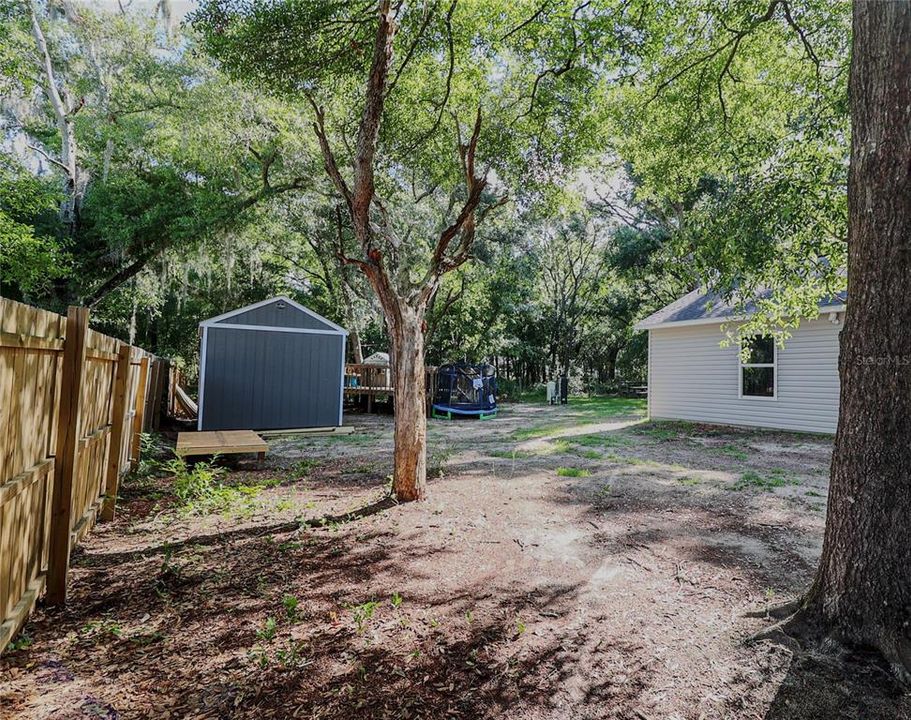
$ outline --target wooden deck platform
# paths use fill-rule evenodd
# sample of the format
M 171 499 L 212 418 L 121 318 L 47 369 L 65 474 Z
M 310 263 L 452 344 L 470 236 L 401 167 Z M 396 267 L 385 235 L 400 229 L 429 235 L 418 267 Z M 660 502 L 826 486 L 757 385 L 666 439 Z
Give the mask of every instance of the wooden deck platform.
M 183 432 L 178 434 L 176 449 L 176 455 L 183 457 L 202 455 L 216 455 L 252 453 L 258 454 L 260 460 L 264 459 L 265 454 L 268 449 L 268 444 L 255 432 L 248 430 L 226 430 L 221 431 Z
M 372 412 L 375 398 L 385 396 L 390 398 L 395 394 L 391 365 L 358 364 L 348 363 L 345 368 L 344 391 L 344 399 L 359 404 L 364 400 L 367 412 Z M 433 366 L 425 366 L 425 384 L 427 396 L 428 412 L 431 400 L 435 393 L 436 388 L 437 368 Z

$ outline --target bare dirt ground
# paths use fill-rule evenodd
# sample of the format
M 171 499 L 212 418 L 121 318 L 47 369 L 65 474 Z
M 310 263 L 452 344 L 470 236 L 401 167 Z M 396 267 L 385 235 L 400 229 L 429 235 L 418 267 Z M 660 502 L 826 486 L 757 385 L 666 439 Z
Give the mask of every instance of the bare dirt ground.
M 15 650 L 0 658 L 0 715 L 4 718 L 311 718 L 698 719 L 911 718 L 911 698 L 895 686 L 887 670 L 868 658 L 797 650 L 743 640 L 769 624 L 765 609 L 796 596 L 807 586 L 821 547 L 830 438 L 666 423 L 643 424 L 638 401 L 599 400 L 555 408 L 530 404 L 510 405 L 493 421 L 430 421 L 431 500 L 399 507 L 386 499 L 391 460 L 391 418 L 350 415 L 357 432 L 346 438 L 277 440 L 264 469 L 235 469 L 226 480 L 241 492 L 224 508 L 180 507 L 165 476 L 130 482 L 116 522 L 99 526 L 75 554 L 70 604 L 64 611 L 38 610 Z

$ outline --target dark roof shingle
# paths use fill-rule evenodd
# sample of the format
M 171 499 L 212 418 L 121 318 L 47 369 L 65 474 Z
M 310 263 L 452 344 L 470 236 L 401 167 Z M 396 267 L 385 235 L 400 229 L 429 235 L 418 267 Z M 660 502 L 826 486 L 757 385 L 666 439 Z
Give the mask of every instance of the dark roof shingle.
M 749 316 L 756 312 L 756 306 L 754 300 L 746 305 L 745 312 L 725 300 L 721 294 L 702 288 L 698 288 L 635 324 L 637 329 L 641 330 L 672 323 L 716 320 L 720 323 L 738 317 Z M 846 301 L 846 292 L 841 292 L 822 301 L 819 306 L 821 311 L 827 308 L 844 305 Z M 771 296 L 771 290 L 765 290 L 757 293 L 756 300 L 765 299 Z

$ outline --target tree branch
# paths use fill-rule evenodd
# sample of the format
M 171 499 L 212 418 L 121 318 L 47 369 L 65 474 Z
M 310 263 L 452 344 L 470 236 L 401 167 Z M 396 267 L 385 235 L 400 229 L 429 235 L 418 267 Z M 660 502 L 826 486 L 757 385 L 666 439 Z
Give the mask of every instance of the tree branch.
M 379 25 L 377 30 L 372 63 L 366 89 L 364 109 L 358 131 L 354 164 L 354 187 L 351 199 L 351 210 L 355 234 L 365 249 L 369 248 L 369 215 L 375 192 L 374 177 L 374 161 L 385 100 L 388 75 L 393 56 L 393 45 L 396 29 L 391 16 L 389 0 L 381 0 L 379 11 Z
M 34 4 L 30 2 L 32 33 L 41 56 L 42 67 L 47 79 L 47 93 L 59 122 L 65 121 L 69 111 L 64 102 L 56 85 L 56 79 L 44 34 L 41 28 L 35 9 Z
M 452 0 L 445 19 L 447 31 L 448 59 L 448 67 L 446 79 L 444 96 L 438 106 L 438 113 L 431 127 L 405 150 L 406 154 L 413 152 L 435 134 L 441 124 L 443 115 L 448 104 L 451 93 L 451 89 L 455 66 L 455 55 L 452 25 L 452 16 L 456 8 L 457 0 Z
M 403 72 L 412 58 L 420 41 L 423 37 L 425 32 L 434 13 L 433 9 L 428 9 L 428 5 L 425 5 L 424 17 L 420 27 L 412 43 L 406 52 L 401 64 L 390 82 L 386 91 L 387 96 L 391 94 L 395 88 Z M 453 0 L 453 6 L 456 4 Z
M 306 97 L 314 112 L 315 120 L 313 127 L 319 143 L 326 171 L 337 190 L 342 196 L 351 211 L 353 198 L 352 193 L 342 175 L 340 171 L 326 133 L 325 124 L 325 114 L 323 108 L 319 106 L 311 95 L 307 92 Z
M 547 8 L 549 4 L 549 0 L 548 2 L 543 2 L 535 12 L 528 18 L 500 38 L 501 42 L 508 39 L 536 21 Z
M 63 163 L 49 155 L 46 151 L 39 147 L 31 144 L 26 144 L 26 147 L 38 153 L 48 161 L 58 166 L 69 176 L 70 174 L 70 169 Z

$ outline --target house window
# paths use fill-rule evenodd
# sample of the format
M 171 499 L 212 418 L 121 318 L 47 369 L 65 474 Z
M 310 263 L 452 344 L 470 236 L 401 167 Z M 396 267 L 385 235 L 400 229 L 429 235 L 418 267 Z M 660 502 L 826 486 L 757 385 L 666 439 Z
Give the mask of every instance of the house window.
M 745 352 L 740 355 L 740 397 L 757 397 L 774 398 L 776 394 L 776 350 L 774 340 L 771 336 L 754 336 L 744 340 L 743 345 Z

